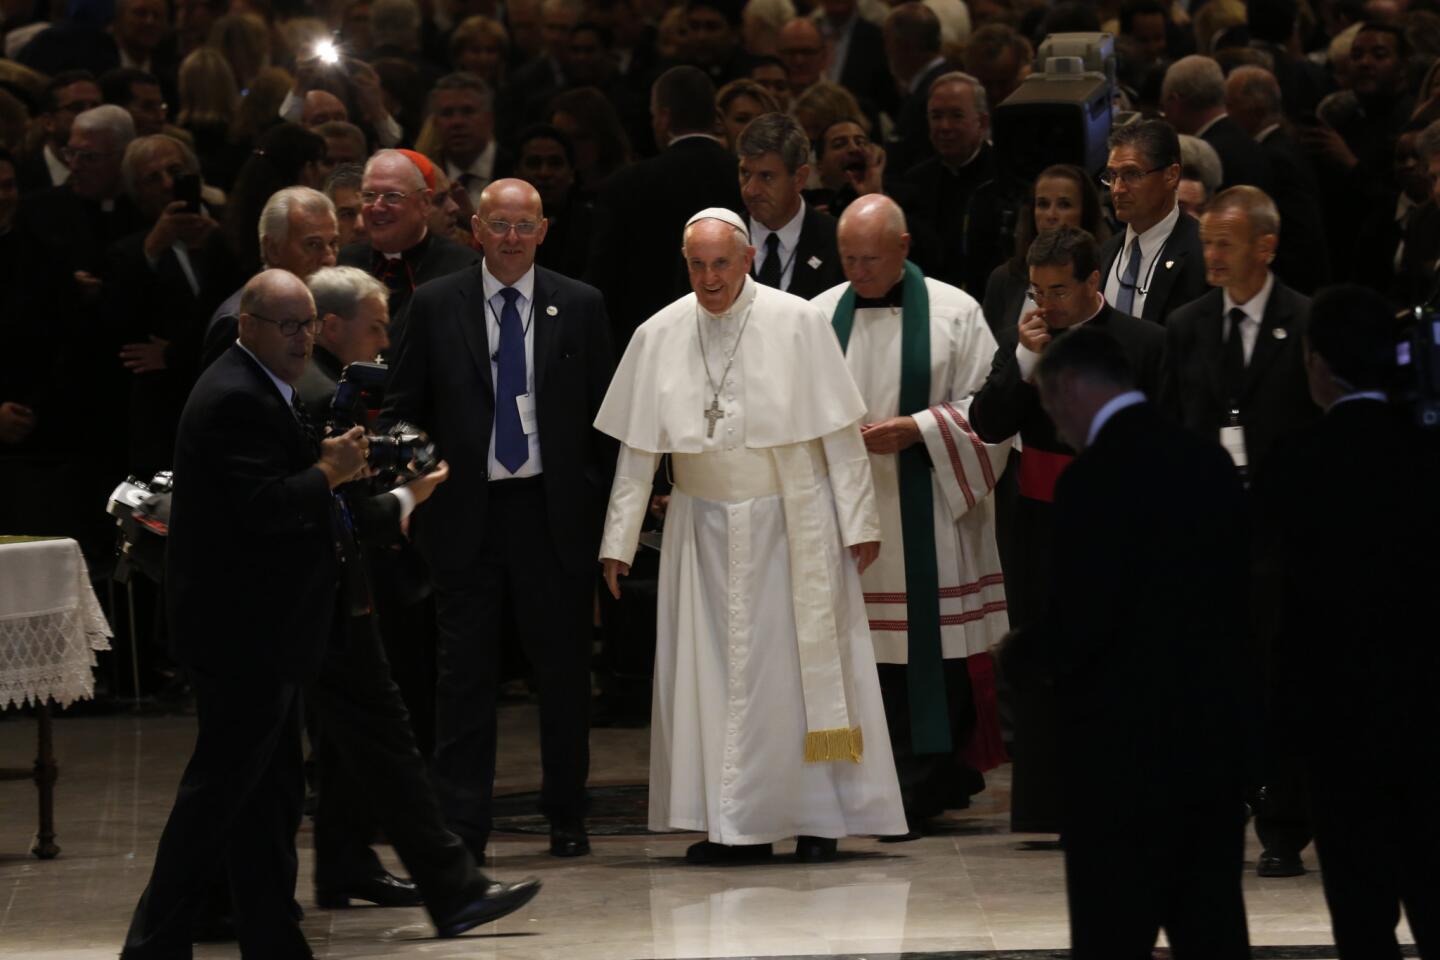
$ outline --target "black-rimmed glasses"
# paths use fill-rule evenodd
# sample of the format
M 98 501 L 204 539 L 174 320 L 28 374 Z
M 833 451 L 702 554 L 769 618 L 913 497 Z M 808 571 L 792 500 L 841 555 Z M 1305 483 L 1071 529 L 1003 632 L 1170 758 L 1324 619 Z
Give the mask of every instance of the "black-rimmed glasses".
M 308 333 L 314 333 L 319 325 L 320 319 L 317 315 L 302 319 L 293 319 L 277 320 L 252 312 L 247 315 L 276 326 L 281 334 L 286 337 L 293 337 L 303 329 Z

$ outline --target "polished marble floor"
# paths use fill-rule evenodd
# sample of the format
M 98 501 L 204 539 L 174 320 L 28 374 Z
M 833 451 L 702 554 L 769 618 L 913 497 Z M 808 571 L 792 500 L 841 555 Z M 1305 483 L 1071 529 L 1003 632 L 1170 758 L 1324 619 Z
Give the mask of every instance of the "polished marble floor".
M 319 957 L 501 958 L 508 960 L 667 960 L 674 958 L 889 956 L 1061 958 L 1067 939 L 1061 855 L 1054 850 L 1031 849 L 1005 829 L 1009 769 L 1001 768 L 971 811 L 953 815 L 945 834 L 893 846 L 862 838 L 843 840 L 839 862 L 806 867 L 780 859 L 766 866 L 703 868 L 685 865 L 682 853 L 694 834 L 595 837 L 592 857 L 560 862 L 545 855 L 545 837 L 520 834 L 496 836 L 487 870 L 503 879 L 538 874 L 546 888 L 525 910 L 462 940 L 434 941 L 421 910 L 358 909 L 328 913 L 312 906 L 308 836 L 302 837 L 300 902 L 306 907 L 305 931 Z M 34 827 L 34 788 L 24 782 L 0 782 L 0 957 L 52 960 L 113 957 L 152 862 L 155 845 L 193 739 L 193 720 L 182 716 L 140 717 L 118 714 L 60 719 L 55 723 L 56 751 L 62 764 L 57 803 L 58 859 L 42 863 L 27 855 Z M 1245 880 L 1249 920 L 1257 957 L 1309 959 L 1334 955 L 1318 873 L 1291 879 Z M 519 704 L 503 710 L 499 793 L 533 789 L 539 776 L 533 708 Z M 594 782 L 611 784 L 644 782 L 649 731 L 605 728 L 593 734 Z M 27 765 L 33 756 L 34 723 L 12 713 L 0 716 L 0 768 Z M 197 947 L 197 958 L 236 957 L 234 945 Z

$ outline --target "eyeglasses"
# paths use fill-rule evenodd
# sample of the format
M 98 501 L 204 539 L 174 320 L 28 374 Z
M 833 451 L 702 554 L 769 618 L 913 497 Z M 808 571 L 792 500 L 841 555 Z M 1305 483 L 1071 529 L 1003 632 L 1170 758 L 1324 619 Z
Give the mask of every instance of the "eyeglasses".
M 114 150 L 101 151 L 81 150 L 66 147 L 61 150 L 62 159 L 69 165 L 97 163 L 114 154 Z
M 540 224 L 536 222 L 526 221 L 515 223 L 499 219 L 484 221 L 491 234 L 497 237 L 502 237 L 508 234 L 512 228 L 521 237 L 531 237 L 538 231 Z
M 1168 164 L 1145 170 L 1139 170 L 1135 168 L 1127 168 L 1121 172 L 1113 169 L 1106 169 L 1099 176 L 1099 182 L 1108 188 L 1112 187 L 1118 182 L 1129 188 L 1133 188 L 1145 177 L 1168 168 Z
M 1064 303 L 1070 297 L 1070 290 L 1066 288 L 1061 288 L 1049 291 L 1040 290 L 1032 287 L 1028 292 L 1029 297 L 1038 305 L 1048 302 L 1057 304 Z
M 303 319 L 297 319 L 275 320 L 252 312 L 247 315 L 257 319 L 275 325 L 284 337 L 293 337 L 303 329 L 308 333 L 314 333 L 319 326 L 320 318 L 314 315 Z
M 364 205 L 374 205 L 381 201 L 390 206 L 396 205 L 413 195 L 424 191 L 416 190 L 407 192 L 391 191 L 384 192 L 362 191 L 359 196 Z

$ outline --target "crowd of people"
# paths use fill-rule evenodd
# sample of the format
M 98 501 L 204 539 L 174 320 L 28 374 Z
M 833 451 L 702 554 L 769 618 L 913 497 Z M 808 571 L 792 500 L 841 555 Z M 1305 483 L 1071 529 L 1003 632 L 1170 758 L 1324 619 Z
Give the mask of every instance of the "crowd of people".
M 654 649 L 651 826 L 707 832 L 686 854 L 695 863 L 764 861 L 790 836 L 802 861 L 828 861 L 848 834 L 910 841 L 985 788 L 984 774 L 1013 756 L 1012 829 L 1063 838 L 1076 957 L 1145 957 L 1162 927 L 1178 956 L 1248 956 L 1240 878 L 1246 820 L 1254 816 L 1263 878 L 1299 875 L 1314 840 L 1342 957 L 1392 957 L 1401 902 L 1422 952 L 1437 950 L 1434 659 L 1412 627 L 1436 567 L 1435 436 L 1413 425 L 1397 360 L 1407 312 L 1440 304 L 1440 9 L 1430 0 L 818 0 L 332 0 L 121 0 L 56 6 L 19 0 L 0 19 L 0 532 L 72 535 L 104 578 L 116 553 L 104 495 L 125 475 L 176 474 L 162 632 L 197 701 L 202 732 L 123 955 L 175 957 L 230 915 L 244 950 L 269 957 L 308 957 L 292 899 L 302 724 L 316 747 L 316 903 L 425 904 L 443 936 L 517 910 L 539 887 L 486 880 L 500 689 L 517 650 L 540 703 L 544 811 L 555 857 L 585 856 L 593 640 Z M 1101 170 L 1065 154 L 1024 180 L 990 118 L 1034 74 L 1047 36 L 1106 31 L 1114 36 L 1114 123 Z M 382 424 L 418 425 L 445 462 L 390 490 L 369 474 L 364 430 L 320 431 L 347 365 L 387 362 Z M 664 526 L 656 611 L 636 611 L 630 576 L 644 529 Z M 389 875 L 369 847 L 378 824 L 400 852 L 412 881 Z

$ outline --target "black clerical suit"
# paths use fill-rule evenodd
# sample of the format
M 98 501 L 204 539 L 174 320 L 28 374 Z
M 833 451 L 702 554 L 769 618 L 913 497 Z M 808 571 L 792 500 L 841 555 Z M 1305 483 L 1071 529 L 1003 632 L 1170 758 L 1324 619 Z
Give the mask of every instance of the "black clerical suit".
M 478 856 L 489 839 L 494 772 L 502 606 L 510 605 L 540 693 L 543 782 L 541 807 L 555 829 L 577 828 L 583 818 L 588 764 L 589 669 L 595 568 L 616 450 L 592 425 L 615 366 L 604 302 L 595 288 L 535 267 L 528 336 L 533 337 L 533 375 L 540 475 L 490 480 L 490 443 L 496 420 L 496 372 L 500 345 L 490 342 L 483 266 L 454 274 L 419 289 L 410 306 L 411 323 L 393 370 L 382 421 L 409 420 L 428 431 L 453 473 L 412 521 L 412 536 L 434 573 L 440 646 L 435 770 L 451 825 Z
M 596 201 L 594 225 L 585 280 L 602 291 L 613 328 L 615 349 L 623 350 L 635 328 L 688 289 L 681 249 L 683 228 L 690 217 L 708 207 L 725 207 L 743 216 L 745 212 L 738 185 L 736 158 L 712 135 L 695 133 L 682 135 L 658 155 L 620 169 L 607 180 Z
M 884 45 L 883 28 L 861 16 L 857 11 L 852 17 L 849 39 L 839 81 L 840 85 L 848 90 L 862 103 L 868 101 L 889 114 L 896 110 L 899 100 L 893 77 L 889 70 Z M 818 21 L 823 32 L 827 31 L 825 20 Z
M 294 838 L 301 819 L 300 683 L 317 674 L 340 602 L 335 503 L 324 474 L 315 465 L 320 451 L 264 368 L 236 344 L 201 376 L 186 405 L 179 428 L 166 571 L 173 654 L 188 669 L 196 696 L 199 734 L 158 849 L 150 882 L 135 912 L 122 956 L 128 959 L 190 957 L 191 919 L 223 863 L 228 873 L 238 937 L 243 955 L 287 960 L 312 956 L 292 912 L 297 865 Z
M 1073 453 L 1056 435 L 1054 425 L 1041 407 L 1036 386 L 1023 380 L 1016 352 L 1019 341 L 1018 325 L 1010 324 L 996 333 L 997 349 L 989 376 L 973 401 L 969 417 L 979 437 L 991 444 L 1019 435 L 1023 446 L 1017 470 L 1018 496 L 1006 539 L 1010 542 L 1010 565 L 1004 568 L 1008 608 L 1012 626 L 1022 629 L 1043 619 L 1054 580 L 1051 561 L 1054 515 L 1054 484 L 1073 458 Z M 1060 829 L 1058 732 L 1053 693 L 1034 677 L 1008 675 L 1013 694 L 1014 723 L 1012 829 L 1017 832 L 1057 833 Z M 1164 331 L 1158 325 L 1119 313 L 1106 305 L 1084 326 L 1105 329 L 1120 341 L 1146 395 L 1157 395 L 1163 378 Z
M 1139 279 L 1139 287 L 1147 292 L 1140 317 L 1161 324 L 1178 308 L 1198 298 L 1208 290 L 1202 245 L 1200 239 L 1198 221 L 1182 213 L 1154 260 L 1153 269 L 1147 268 Z M 1113 273 L 1118 279 L 1122 260 L 1121 253 L 1127 242 L 1127 230 L 1121 229 L 1101 246 L 1101 291 L 1105 290 Z
M 794 248 L 790 253 L 791 273 L 788 286 L 775 283 L 768 284 L 807 300 L 845 281 L 836 239 L 838 219 L 805 204 L 800 234 Z M 771 277 L 770 271 L 783 282 L 783 262 L 777 260 L 773 267 L 761 260 L 762 253 L 768 262 L 769 253 L 761 248 L 764 240 L 757 243 L 757 256 L 752 272 L 758 282 L 767 282 Z M 755 224 L 752 219 L 752 237 L 758 236 L 754 229 Z
M 984 142 L 974 157 L 966 164 L 957 168 L 944 163 L 939 156 L 932 156 L 908 170 L 903 179 L 914 188 L 923 204 L 906 211 L 910 220 L 927 222 L 941 239 L 941 268 L 930 275 L 976 296 L 982 293 L 968 273 L 966 259 L 966 229 L 971 200 L 980 186 L 994 179 L 996 171 L 994 148 Z M 994 264 L 987 264 L 979 276 L 982 280 Z
M 388 301 L 390 318 L 389 335 L 391 346 L 385 355 L 387 360 L 393 359 L 405 334 L 409 303 L 416 288 L 424 283 L 472 267 L 480 261 L 480 255 L 476 250 L 443 236 L 427 232 L 425 237 L 394 259 L 372 249 L 368 242 L 353 243 L 342 249 L 337 258 L 337 265 L 357 267 L 366 270 L 386 285 L 390 292 Z
M 1407 423 L 1409 412 L 1376 399 L 1359 397 L 1342 401 L 1279 448 L 1255 475 L 1257 531 L 1281 576 L 1280 621 L 1269 723 L 1274 740 L 1303 757 L 1323 884 L 1341 960 L 1399 960 L 1395 929 L 1402 903 L 1421 956 L 1440 955 L 1440 822 L 1434 803 L 1440 784 L 1440 671 L 1431 623 L 1434 585 L 1440 581 L 1440 512 L 1437 508 L 1436 438 Z
M 1074 960 L 1149 960 L 1159 931 L 1164 928 L 1175 960 L 1237 960 L 1250 957 L 1241 882 L 1251 687 L 1245 680 L 1247 546 L 1243 496 L 1229 459 L 1216 444 L 1193 437 L 1144 402 L 1116 411 L 1056 484 L 1053 598 L 1046 622 L 1025 643 L 1037 643 L 1055 682 L 1063 764 L 1066 882 Z

